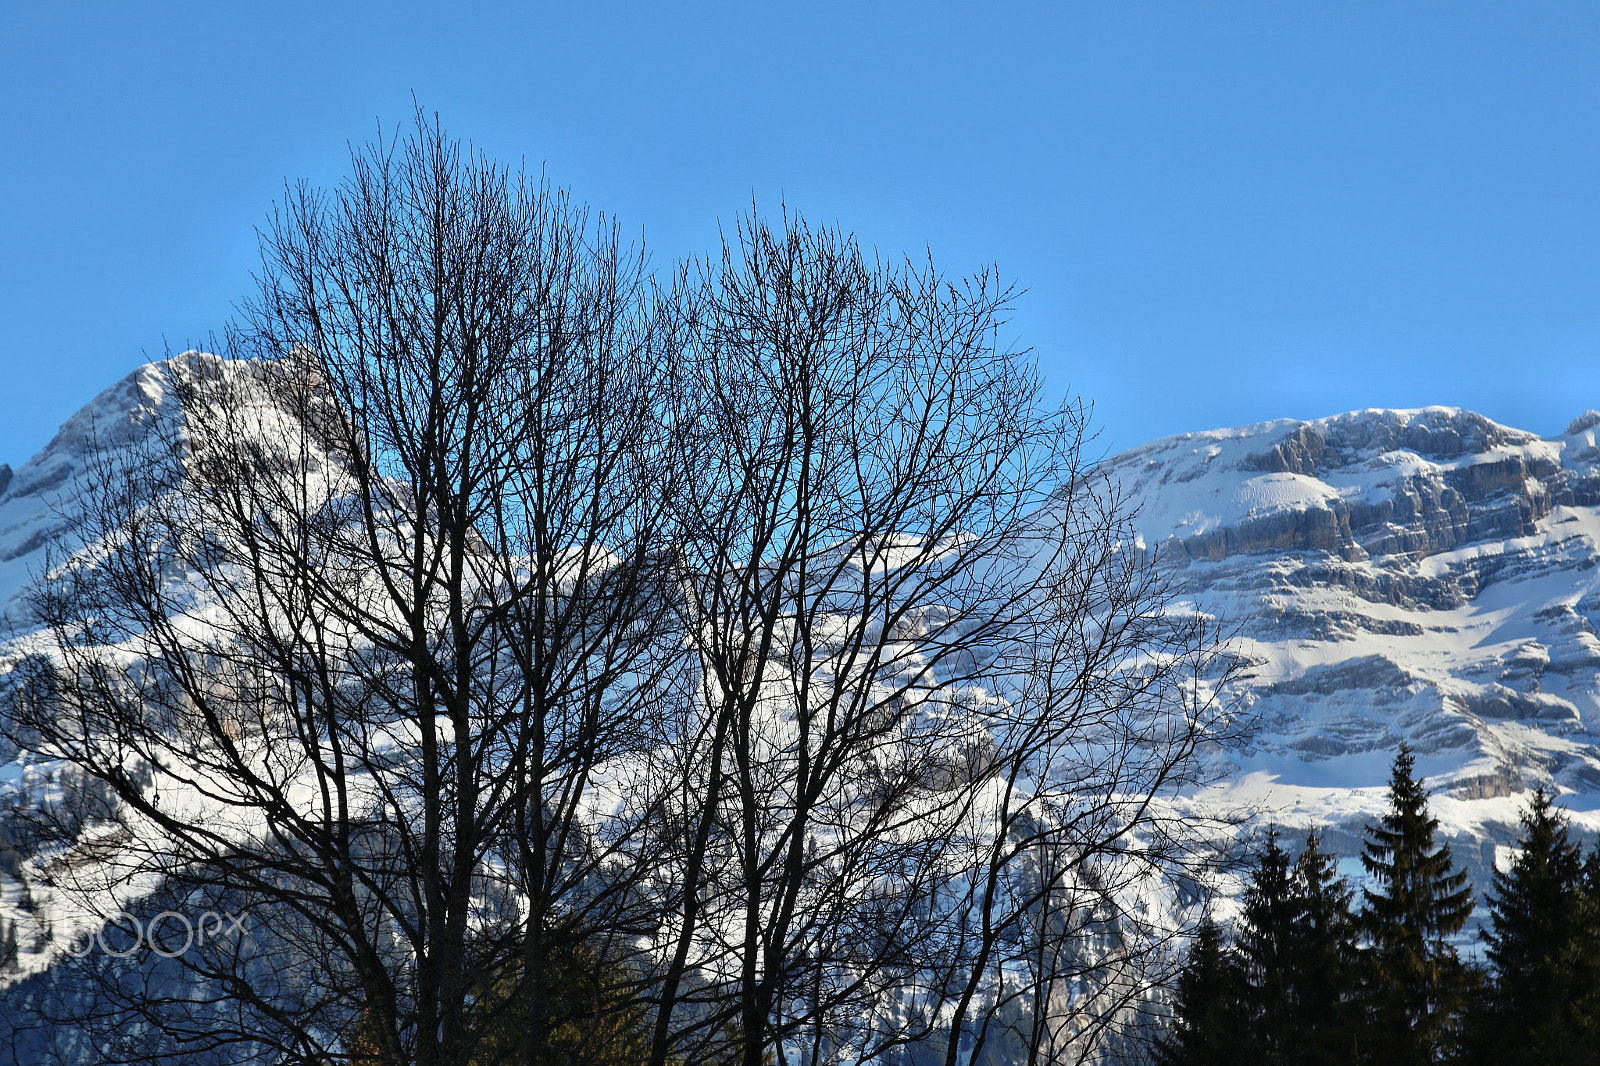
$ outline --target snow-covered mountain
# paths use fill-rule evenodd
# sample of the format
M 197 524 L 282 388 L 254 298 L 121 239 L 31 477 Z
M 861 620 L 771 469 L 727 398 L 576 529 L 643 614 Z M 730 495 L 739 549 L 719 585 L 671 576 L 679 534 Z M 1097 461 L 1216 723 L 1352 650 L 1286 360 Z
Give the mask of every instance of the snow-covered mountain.
M 1164 438 L 1113 457 L 1108 466 L 1142 508 L 1138 524 L 1144 545 L 1178 568 L 1186 593 L 1237 628 L 1240 647 L 1259 663 L 1242 696 L 1255 724 L 1247 743 L 1217 754 L 1227 800 L 1260 804 L 1264 817 L 1290 826 L 1323 826 L 1333 847 L 1348 856 L 1357 852 L 1363 824 L 1381 812 L 1389 766 L 1399 742 L 1409 741 L 1435 793 L 1434 810 L 1480 888 L 1486 885 L 1496 847 L 1515 839 L 1517 811 L 1537 784 L 1555 789 L 1583 831 L 1600 827 L 1600 447 L 1600 412 L 1587 412 L 1552 439 L 1500 425 L 1469 411 L 1434 406 L 1417 410 L 1367 410 L 1306 422 L 1288 420 Z
M 1399 741 L 1408 739 L 1436 792 L 1433 810 L 1481 888 L 1500 848 L 1515 838 L 1518 811 L 1535 785 L 1553 786 L 1585 835 L 1600 831 L 1600 449 L 1600 412 L 1581 415 L 1561 436 L 1545 439 L 1455 408 L 1368 410 L 1310 422 L 1285 421 L 1164 438 L 1110 458 L 1105 466 L 1137 503 L 1143 547 L 1167 561 L 1200 608 L 1230 623 L 1240 648 L 1259 664 L 1241 692 L 1241 707 L 1255 724 L 1246 742 L 1210 754 L 1222 782 L 1195 799 L 1206 804 L 1257 806 L 1266 821 L 1324 828 L 1328 844 L 1348 857 L 1357 853 L 1363 825 L 1381 813 L 1389 767 Z M 137 445 L 157 419 L 174 417 L 169 375 L 205 369 L 194 359 L 143 367 L 99 395 L 43 450 L 15 471 L 0 470 L 0 612 L 12 626 L 28 626 L 19 593 L 55 545 L 68 545 L 73 532 L 60 507 L 63 493 L 96 490 L 90 456 L 98 449 Z M 0 788 L 15 787 L 25 776 L 16 752 L 0 751 Z M 0 919 L 19 903 L 9 889 L 0 895 Z
M 14 471 L 9 465 L 0 465 L 0 617 L 14 626 L 27 624 L 19 612 L 21 592 L 44 562 L 50 547 L 70 544 L 71 522 L 64 507 L 73 491 L 96 492 L 93 455 L 105 456 L 144 443 L 158 419 L 175 417 L 168 375 L 189 365 L 181 360 L 170 363 L 154 363 L 143 366 L 103 391 L 63 425 L 48 445 Z

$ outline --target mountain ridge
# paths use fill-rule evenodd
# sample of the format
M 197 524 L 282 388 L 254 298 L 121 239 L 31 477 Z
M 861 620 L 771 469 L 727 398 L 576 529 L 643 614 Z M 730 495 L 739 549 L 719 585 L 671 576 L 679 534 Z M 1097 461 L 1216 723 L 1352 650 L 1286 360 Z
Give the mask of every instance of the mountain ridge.
M 1367 823 L 1381 815 L 1388 764 L 1401 740 L 1416 748 L 1444 828 L 1482 890 L 1500 851 L 1516 838 L 1516 814 L 1533 787 L 1557 791 L 1583 837 L 1600 830 L 1600 638 L 1600 445 L 1600 412 L 1583 412 L 1558 437 L 1544 438 L 1456 407 L 1371 409 L 1306 421 L 1286 419 L 1157 439 L 1109 458 L 1103 467 L 1142 508 L 1136 523 L 1143 547 L 1169 560 L 1187 596 L 1236 627 L 1240 649 L 1260 664 L 1238 693 L 1254 728 L 1245 742 L 1209 756 L 1222 779 L 1209 801 L 1256 807 L 1263 820 L 1322 831 L 1333 849 L 1353 855 Z
M 1332 849 L 1353 856 L 1365 825 L 1381 814 L 1389 762 L 1402 739 L 1415 747 L 1443 826 L 1481 891 L 1494 864 L 1516 835 L 1518 809 L 1538 784 L 1558 791 L 1581 836 L 1600 834 L 1600 414 L 1582 413 L 1557 437 L 1543 438 L 1457 407 L 1369 409 L 1309 421 L 1284 419 L 1160 438 L 1108 458 L 1100 466 L 1138 507 L 1139 545 L 1170 564 L 1186 598 L 1234 627 L 1238 649 L 1259 665 L 1238 691 L 1241 713 L 1254 725 L 1241 743 L 1216 747 L 1205 756 L 1218 783 L 1187 798 L 1210 809 L 1247 807 L 1286 827 L 1320 829 Z M 0 486 L 0 609 L 14 627 L 27 628 L 19 594 L 54 548 L 70 551 L 72 530 L 60 504 L 72 488 L 93 491 L 91 449 L 137 446 L 154 419 L 174 417 L 168 373 L 210 373 L 212 357 L 189 353 L 166 363 L 146 364 L 103 391 Z M 21 779 L 13 761 L 0 785 Z

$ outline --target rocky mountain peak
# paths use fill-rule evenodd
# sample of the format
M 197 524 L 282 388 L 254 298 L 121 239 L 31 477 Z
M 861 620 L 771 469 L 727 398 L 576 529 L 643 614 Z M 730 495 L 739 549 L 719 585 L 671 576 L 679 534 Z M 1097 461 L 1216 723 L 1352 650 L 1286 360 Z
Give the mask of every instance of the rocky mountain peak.
M 1541 783 L 1584 811 L 1600 806 L 1600 431 L 1600 413 L 1589 412 L 1549 439 L 1452 407 L 1365 411 L 1309 421 L 1288 420 L 1166 438 L 1111 458 L 1105 467 L 1141 505 L 1139 528 L 1146 547 L 1168 561 L 1195 603 L 1238 627 L 1241 648 L 1261 664 L 1241 697 L 1257 726 L 1249 742 L 1216 756 L 1235 798 L 1257 801 L 1287 824 L 1321 826 L 1334 846 L 1349 853 L 1380 806 L 1387 765 L 1401 739 L 1413 744 L 1475 878 L 1487 879 L 1496 846 L 1514 838 L 1519 797 Z M 1600 832 L 1600 819 L 1581 813 L 1579 827 Z
M 203 397 L 208 386 L 247 389 L 263 414 L 257 418 L 264 432 L 272 433 L 273 421 L 287 417 L 278 399 L 292 389 L 317 388 L 292 359 L 279 364 L 232 362 L 208 353 L 189 351 L 165 360 L 144 364 L 105 390 L 65 422 L 48 444 L 19 468 L 0 467 L 0 616 L 14 625 L 26 623 L 19 615 L 18 595 L 44 563 L 50 549 L 76 550 L 71 513 L 75 496 L 109 491 L 100 480 L 121 462 L 183 461 L 186 437 L 182 397 Z

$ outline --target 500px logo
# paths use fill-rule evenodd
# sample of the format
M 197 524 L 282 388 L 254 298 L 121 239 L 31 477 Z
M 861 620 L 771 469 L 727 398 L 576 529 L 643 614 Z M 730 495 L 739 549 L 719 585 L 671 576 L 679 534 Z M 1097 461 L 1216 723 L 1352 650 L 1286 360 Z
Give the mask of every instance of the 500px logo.
M 74 958 L 82 958 L 98 947 L 103 954 L 119 958 L 126 958 L 145 948 L 160 956 L 174 958 L 207 941 L 225 933 L 241 933 L 244 929 L 243 917 L 206 911 L 193 920 L 187 915 L 173 911 L 163 911 L 144 922 L 135 916 L 120 911 L 110 916 L 100 930 L 84 938 L 81 948 L 71 944 L 64 951 Z M 107 942 L 107 932 L 123 933 L 127 938 L 127 945 L 119 950 Z

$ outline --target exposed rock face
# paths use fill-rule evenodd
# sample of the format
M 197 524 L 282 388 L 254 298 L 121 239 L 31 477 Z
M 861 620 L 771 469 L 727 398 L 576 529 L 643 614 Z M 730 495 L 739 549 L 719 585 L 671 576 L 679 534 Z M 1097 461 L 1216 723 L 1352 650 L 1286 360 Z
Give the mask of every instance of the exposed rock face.
M 1529 535 L 1554 506 L 1600 503 L 1600 479 L 1590 465 L 1563 466 L 1550 442 L 1497 425 L 1473 413 L 1437 408 L 1419 412 L 1372 411 L 1309 423 L 1275 423 L 1234 431 L 1167 439 L 1176 442 L 1227 440 L 1233 446 L 1251 439 L 1226 435 L 1261 431 L 1263 447 L 1214 468 L 1265 475 L 1251 480 L 1263 484 L 1313 480 L 1327 491 L 1309 506 L 1284 506 L 1259 514 L 1259 507 L 1197 535 L 1174 532 L 1168 550 L 1190 560 L 1219 561 L 1227 556 L 1269 550 L 1329 551 L 1351 561 L 1398 553 L 1422 556 L 1482 540 Z M 1191 482 L 1206 472 L 1193 467 L 1173 473 L 1164 470 L 1161 485 Z M 1112 461 L 1120 466 L 1127 456 L 1146 456 L 1164 440 Z
M 1389 762 L 1401 739 L 1418 749 L 1446 825 L 1481 886 L 1489 876 L 1481 858 L 1514 837 L 1521 794 L 1540 784 L 1560 790 L 1578 811 L 1600 806 L 1600 412 L 1586 412 L 1559 437 L 1545 439 L 1455 408 L 1370 410 L 1309 422 L 1283 421 L 1159 440 L 1111 459 L 1108 466 L 1143 507 L 1139 524 L 1144 546 L 1175 566 L 1196 601 L 1240 627 L 1242 647 L 1262 663 L 1243 697 L 1258 722 L 1250 741 L 1225 755 L 1236 789 L 1260 799 L 1286 823 L 1323 825 L 1338 839 L 1359 840 L 1363 824 L 1381 810 Z M 1580 812 L 1579 829 L 1600 830 L 1600 817 Z

